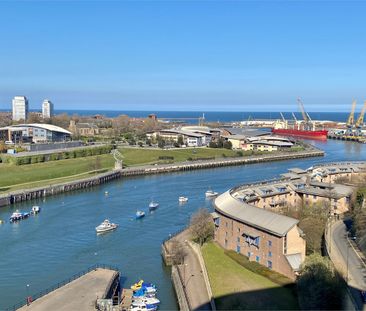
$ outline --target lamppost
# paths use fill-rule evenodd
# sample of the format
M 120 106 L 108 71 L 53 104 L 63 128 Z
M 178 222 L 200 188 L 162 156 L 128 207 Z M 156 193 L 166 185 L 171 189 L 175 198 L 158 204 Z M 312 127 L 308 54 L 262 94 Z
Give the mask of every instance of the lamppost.
M 26 301 L 27 299 L 27 305 L 31 304 L 30 303 L 29 294 L 29 288 L 30 284 L 26 284 L 27 296 Z

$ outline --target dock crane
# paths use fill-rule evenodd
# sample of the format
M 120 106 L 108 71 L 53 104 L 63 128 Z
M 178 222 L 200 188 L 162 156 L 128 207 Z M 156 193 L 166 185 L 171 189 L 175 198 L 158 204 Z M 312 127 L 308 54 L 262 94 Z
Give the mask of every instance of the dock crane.
M 309 115 L 305 110 L 302 102 L 300 98 L 297 99 L 300 110 L 305 124 L 304 125 L 304 130 L 311 130 L 312 120 Z
M 364 121 L 364 115 L 366 111 L 366 101 L 365 101 L 362 109 L 359 115 L 355 124 L 356 130 L 356 136 L 361 136 L 362 134 L 362 132 L 361 132 Z
M 356 100 L 353 100 L 352 105 L 351 111 L 347 120 L 346 127 L 347 125 L 347 129 L 346 134 L 348 135 L 352 135 L 352 129 L 354 125 L 354 114 L 356 106 Z

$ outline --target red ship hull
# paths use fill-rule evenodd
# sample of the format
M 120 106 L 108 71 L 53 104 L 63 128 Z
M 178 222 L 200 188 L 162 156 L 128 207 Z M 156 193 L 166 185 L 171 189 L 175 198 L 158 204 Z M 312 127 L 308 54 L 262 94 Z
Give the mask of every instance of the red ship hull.
M 272 133 L 275 134 L 285 136 L 293 136 L 305 138 L 309 139 L 326 140 L 327 138 L 328 131 L 326 130 L 312 131 L 305 130 L 287 129 L 276 129 L 272 128 Z

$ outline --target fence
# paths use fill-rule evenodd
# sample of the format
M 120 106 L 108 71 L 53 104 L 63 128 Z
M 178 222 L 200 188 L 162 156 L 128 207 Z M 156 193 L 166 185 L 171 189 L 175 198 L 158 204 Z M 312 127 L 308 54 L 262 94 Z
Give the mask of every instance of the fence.
M 39 292 L 34 295 L 31 295 L 33 301 L 40 298 L 57 289 L 67 284 L 88 273 L 91 271 L 98 269 L 96 268 L 108 269 L 118 271 L 120 270 L 116 267 L 104 264 L 98 264 L 98 263 L 92 266 L 91 266 L 85 270 L 75 274 L 68 278 L 46 289 Z M 6 309 L 8 311 L 12 310 L 16 310 L 26 305 L 28 301 L 28 297 L 24 299 L 11 307 Z

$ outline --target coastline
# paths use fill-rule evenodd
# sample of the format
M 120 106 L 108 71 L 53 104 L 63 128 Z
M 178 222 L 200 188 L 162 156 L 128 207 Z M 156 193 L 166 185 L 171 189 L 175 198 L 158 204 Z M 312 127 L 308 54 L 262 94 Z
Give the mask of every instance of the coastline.
M 214 160 L 208 160 L 194 161 L 157 165 L 145 165 L 113 170 L 109 172 L 97 175 L 92 177 L 46 186 L 13 191 L 0 195 L 0 207 L 10 205 L 16 203 L 49 196 L 59 194 L 76 190 L 89 188 L 95 186 L 117 179 L 124 177 L 144 175 L 161 174 L 166 173 L 204 169 L 260 163 L 266 162 L 290 160 L 294 159 L 312 157 L 323 157 L 325 152 L 314 147 L 304 151 L 261 155 L 239 158 L 225 158 Z

